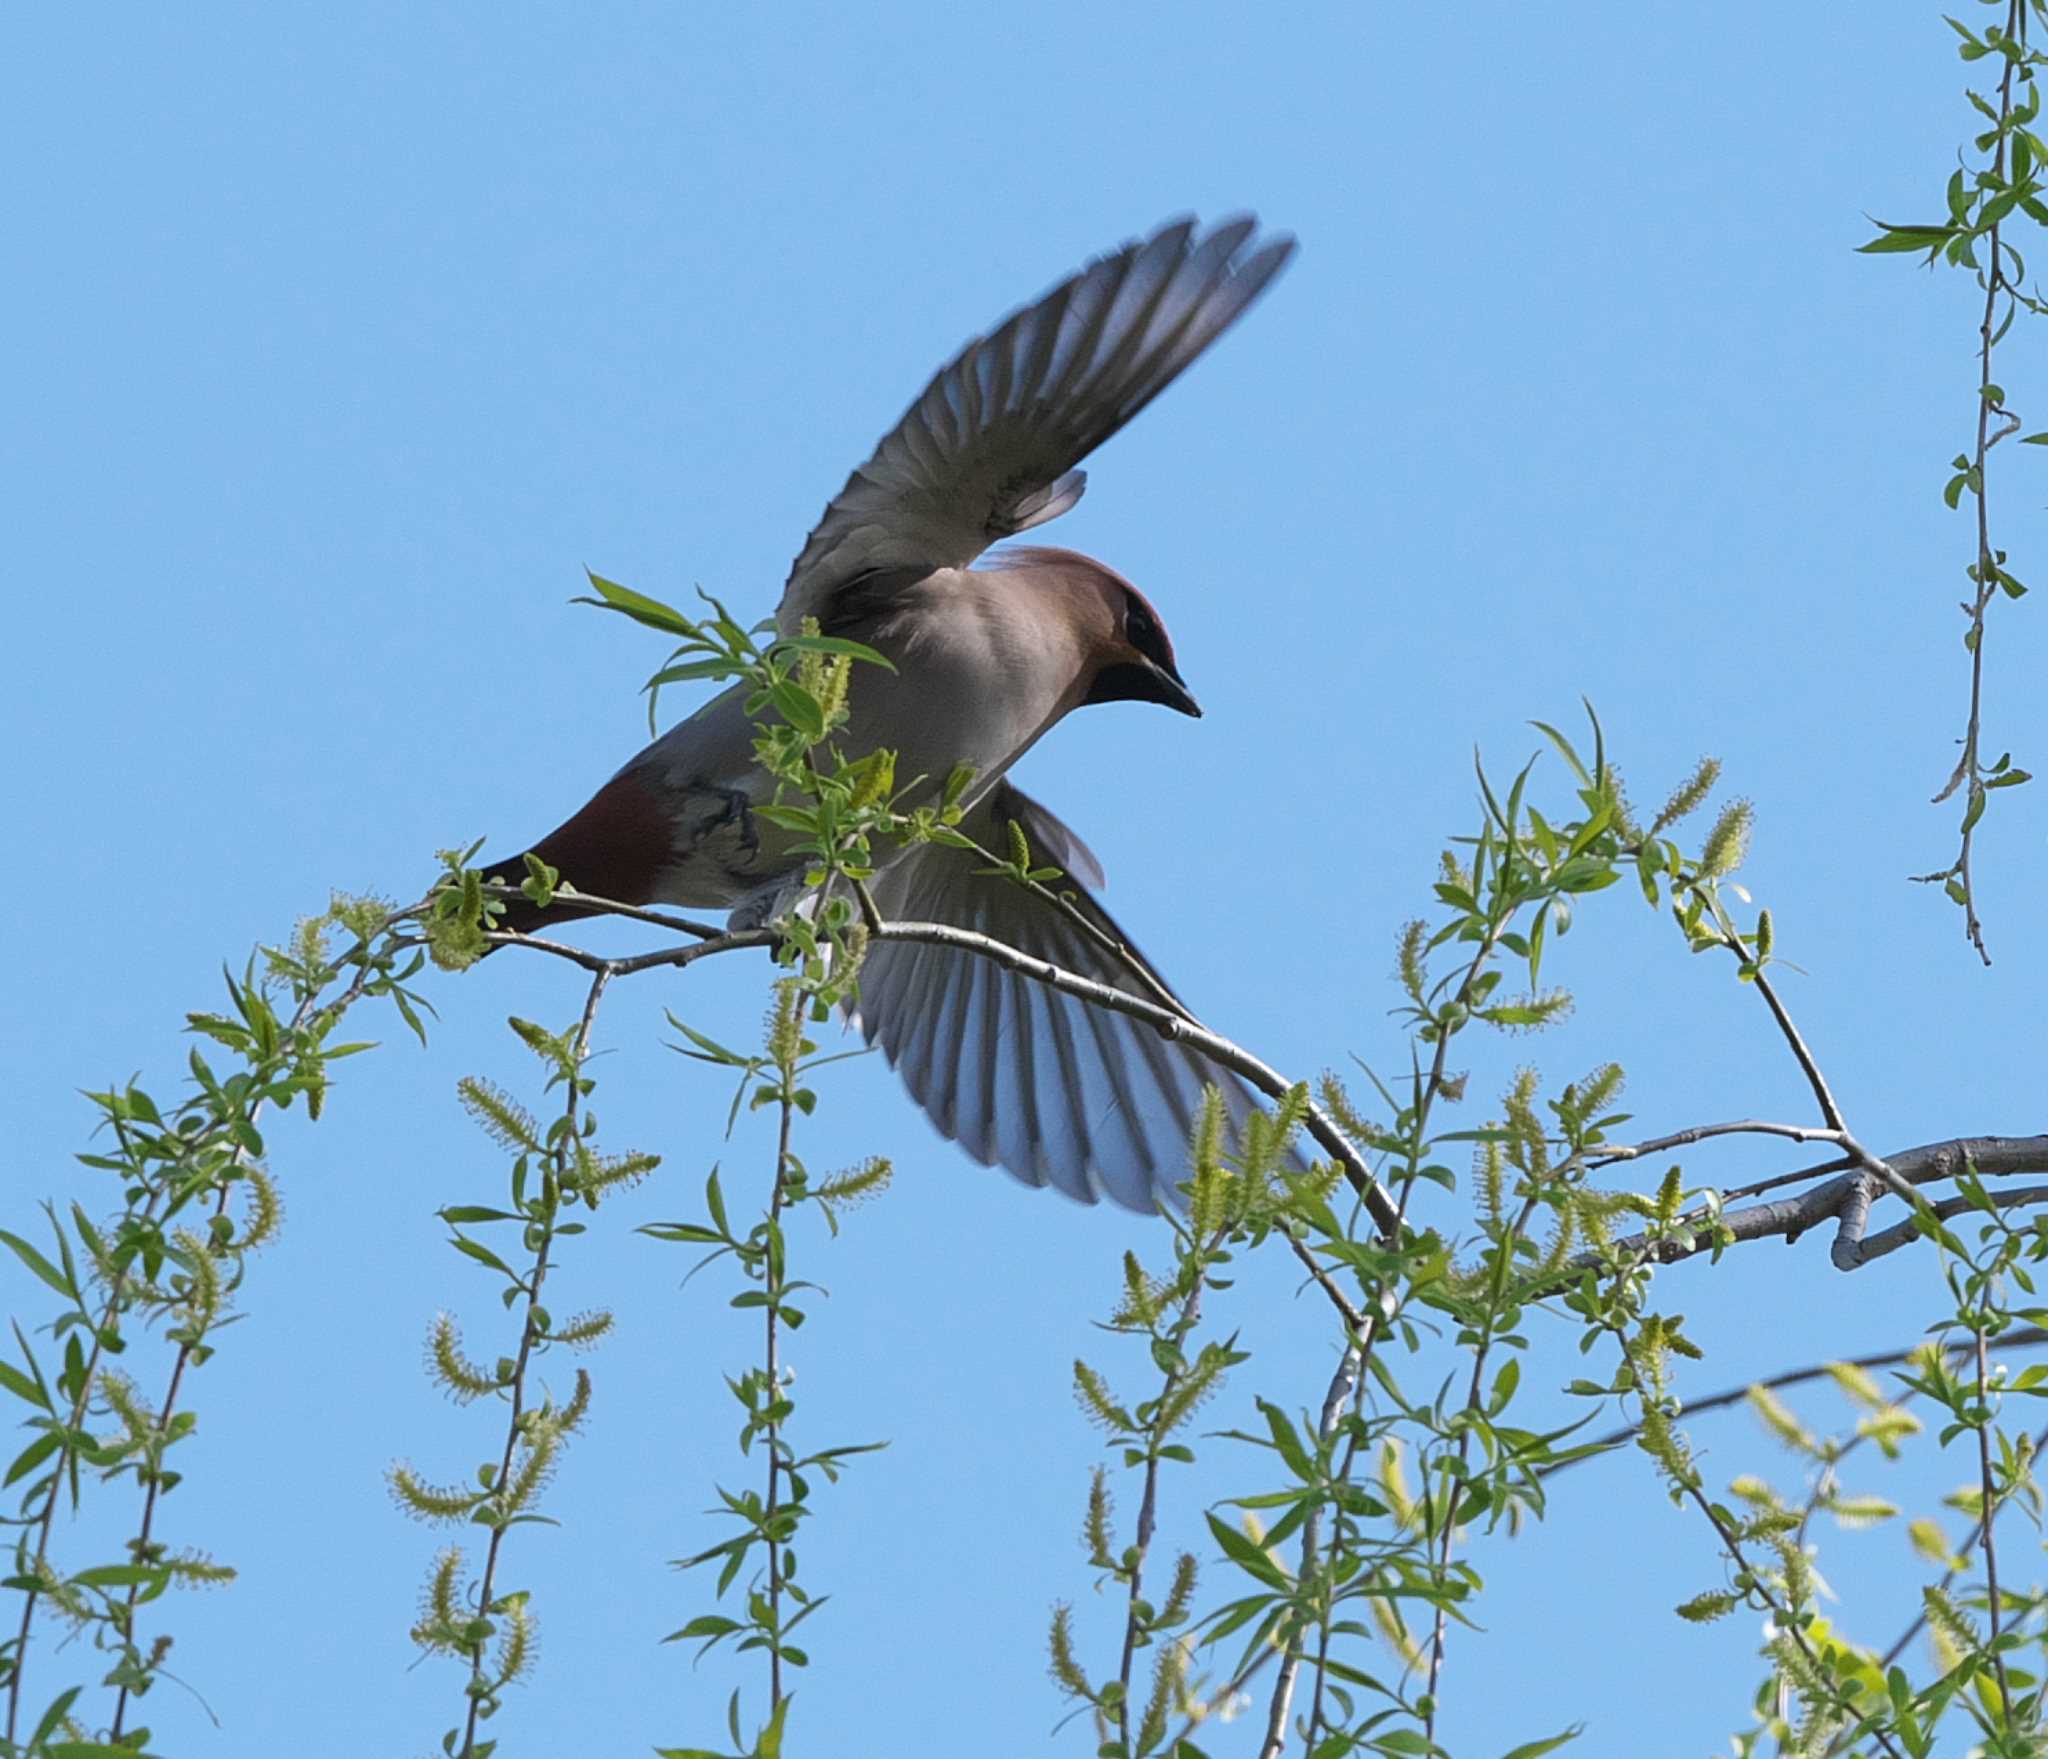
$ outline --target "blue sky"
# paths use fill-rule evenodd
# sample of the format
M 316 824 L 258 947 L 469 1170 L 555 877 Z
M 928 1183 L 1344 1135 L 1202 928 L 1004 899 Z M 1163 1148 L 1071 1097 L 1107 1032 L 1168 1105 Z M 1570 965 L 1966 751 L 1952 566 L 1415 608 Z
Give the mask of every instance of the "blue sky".
M 1090 498 L 1055 534 L 1126 572 L 1163 609 L 1204 721 L 1124 705 L 1076 716 L 1019 771 L 1103 856 L 1112 909 L 1215 1025 L 1291 1072 L 1397 1056 L 1392 935 L 1426 905 L 1435 850 L 1473 820 L 1472 748 L 1506 770 L 1588 695 L 1645 802 L 1711 750 L 1760 819 L 1747 883 L 1776 913 L 1790 999 L 1863 1140 L 1886 1148 L 2037 1122 L 2041 807 L 2021 789 L 1988 818 L 1978 860 L 1995 967 L 1967 956 L 1954 912 L 1903 876 L 1947 861 L 1952 814 L 1928 808 L 1961 724 L 1964 524 L 1938 497 L 1973 413 L 1971 288 L 1853 253 L 1873 214 L 1925 218 L 1952 163 L 1965 77 L 1934 9 L 1613 9 L 1350 7 L 994 10 L 890 1 L 876 8 L 395 8 L 16 13 L 0 37 L 0 140 L 14 169 L 0 452 L 16 585 L 0 695 L 12 893 L 0 1034 L 13 1048 L 12 1208 L 83 1193 L 84 1087 L 179 1067 L 183 1013 L 333 887 L 414 896 L 449 843 L 508 849 L 548 828 L 638 745 L 653 639 L 568 604 L 585 566 L 669 598 L 699 585 L 761 615 L 822 504 L 957 343 L 1098 251 L 1176 212 L 1252 209 L 1301 236 L 1301 258 L 1241 327 L 1093 462 Z M 176 1603 L 177 1667 L 221 1720 L 169 1685 L 148 1706 L 167 1754 L 427 1752 L 459 1707 L 454 1671 L 414 1660 L 405 1634 L 435 1537 L 393 1511 L 381 1475 L 394 1457 L 454 1478 L 493 1445 L 485 1414 L 452 1410 L 418 1370 L 426 1324 L 447 1306 L 487 1357 L 504 1344 L 493 1292 L 444 1245 L 435 1207 L 495 1195 L 500 1164 L 453 1103 L 458 1075 L 528 1078 L 504 1016 L 570 1017 L 571 973 L 510 957 L 434 987 L 440 1030 L 352 1064 L 325 1123 L 273 1133 L 289 1228 L 246 1289 L 249 1316 L 191 1388 L 201 1423 L 167 1527 L 243 1570 L 235 1588 Z M 1157 1227 L 1025 1191 L 938 1142 L 876 1061 L 835 1071 L 810 1151 L 820 1165 L 892 1155 L 897 1186 L 804 1261 L 831 1290 L 795 1352 L 808 1440 L 893 1442 L 822 1501 L 804 1572 L 830 1591 L 790 1733 L 795 1753 L 1087 1751 L 1042 1676 L 1046 1609 L 1072 1598 L 1100 1654 L 1110 1628 L 1075 1543 L 1091 1437 L 1067 1389 L 1076 1353 L 1121 1365 L 1096 1332 L 1125 1245 L 1158 1251 Z M 762 1129 L 722 1142 L 723 1090 L 662 1046 L 664 1007 L 725 1038 L 755 1030 L 765 974 L 736 961 L 620 993 L 600 1027 L 606 1137 L 670 1159 L 565 1260 L 557 1303 L 615 1307 L 591 1424 L 510 1570 L 536 1591 L 544 1658 L 498 1726 L 507 1755 L 715 1742 L 734 1669 L 656 1643 L 705 1599 L 664 1563 L 709 1541 L 710 1484 L 740 1477 L 720 1375 L 748 1359 L 718 1287 L 628 1225 L 687 1212 L 713 1159 L 737 1189 L 768 1165 Z M 1446 1676 L 1446 1740 L 1484 1754 L 1587 1718 L 1586 1753 L 1710 1747 L 1743 1722 L 1754 1628 L 1687 1629 L 1662 1609 L 1719 1580 L 1703 1538 L 1626 1458 L 1579 1468 L 1547 1526 L 1480 1554 L 1497 1592 Z M 1805 1112 L 1804 1088 L 1749 994 L 1614 892 L 1556 957 L 1579 1010 L 1548 1038 L 1474 1045 L 1472 1118 L 1524 1060 L 1564 1077 L 1618 1056 L 1644 1128 Z M 1693 1387 L 1909 1340 L 1939 1285 L 1916 1253 L 1841 1278 L 1818 1239 L 1675 1272 L 1660 1292 L 1711 1352 Z M 1285 1264 L 1263 1264 L 1233 1297 L 1255 1369 L 1211 1414 L 1235 1424 L 1259 1388 L 1305 1404 L 1327 1381 L 1329 1339 Z M 2040 612 L 2000 611 L 1989 649 L 1991 746 L 2039 759 Z M 1856 1633 L 1883 1642 L 1910 1611 L 1903 1538 L 1884 1530 L 1830 1568 Z M 1999 527 L 2023 577 L 2043 544 L 2037 458 L 2001 454 Z M 1170 1491 L 1167 1535 L 1201 1547 L 1201 1503 L 1244 1477 L 1206 1471 Z M 1731 1184 L 1795 1163 L 1742 1144 L 1686 1164 L 1690 1179 Z M 1739 1416 L 1702 1420 L 1710 1473 L 1763 1451 Z M 2042 344 L 2023 321 L 1999 375 L 2030 417 Z M 1579 1371 L 1556 1350 L 1528 1368 L 1548 1387 Z

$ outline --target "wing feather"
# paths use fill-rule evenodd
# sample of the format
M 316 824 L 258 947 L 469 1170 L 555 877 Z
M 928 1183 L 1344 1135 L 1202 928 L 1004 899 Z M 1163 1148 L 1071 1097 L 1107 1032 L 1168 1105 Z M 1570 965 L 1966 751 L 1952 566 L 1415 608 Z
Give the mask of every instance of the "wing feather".
M 777 617 L 783 632 L 794 632 L 806 615 L 828 621 L 833 595 L 856 578 L 879 570 L 966 567 L 993 542 L 1060 516 L 1079 500 L 1087 483 L 1080 462 L 1143 409 L 1246 309 L 1291 257 L 1295 241 L 1280 234 L 1251 250 L 1258 223 L 1250 216 L 1227 220 L 1203 235 L 1193 219 L 1181 219 L 1098 260 L 968 345 L 938 373 L 826 509 L 792 568 Z
M 1092 1204 L 1104 1197 L 1141 1212 L 1179 1203 L 1190 1137 L 1205 1085 L 1215 1083 L 1236 1122 L 1262 1103 L 1243 1080 L 1142 1022 L 1053 991 L 977 955 L 949 948 L 885 941 L 872 948 L 862 971 L 859 1017 L 866 1038 L 881 1048 L 936 1127 L 981 1161 Z M 973 928 L 1075 972 L 1135 993 L 1143 993 L 1124 965 L 1060 911 L 998 877 L 980 874 L 977 855 L 934 845 L 913 851 L 878 874 L 873 892 L 885 916 Z M 1016 821 L 1038 849 L 1100 884 L 1100 870 L 1080 840 L 1047 810 L 1003 781 L 977 806 L 966 828 L 985 846 L 1002 846 L 1005 820 Z M 1081 908 L 1104 932 L 1130 945 L 1092 897 L 1081 894 Z

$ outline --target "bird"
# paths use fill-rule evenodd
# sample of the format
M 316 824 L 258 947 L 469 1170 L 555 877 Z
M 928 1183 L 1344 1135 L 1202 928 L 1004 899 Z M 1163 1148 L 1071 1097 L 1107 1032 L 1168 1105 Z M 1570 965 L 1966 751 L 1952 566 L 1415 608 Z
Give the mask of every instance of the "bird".
M 1034 854 L 1061 869 L 1070 910 L 986 869 L 979 854 L 931 842 L 878 851 L 871 896 L 884 919 L 931 921 L 982 932 L 1080 975 L 1155 1000 L 1117 950 L 1172 993 L 1097 900 L 1104 871 L 1082 838 L 1010 780 L 1010 768 L 1057 723 L 1080 707 L 1133 700 L 1200 717 L 1158 609 L 1121 573 L 1079 552 L 1045 546 L 990 548 L 1067 513 L 1087 488 L 1081 462 L 1146 407 L 1264 292 L 1295 255 L 1296 241 L 1242 214 L 1207 228 L 1184 216 L 1097 258 L 960 349 L 831 501 L 791 567 L 775 619 L 785 637 L 809 627 L 877 649 L 894 667 L 857 666 L 842 751 L 894 750 L 897 777 L 942 780 L 971 765 L 960 829 L 983 849 L 1008 850 L 1015 826 Z M 956 947 L 879 940 L 860 969 L 855 1019 L 942 1135 L 1027 1183 L 1145 1213 L 1183 1205 L 1190 1137 L 1207 1083 L 1217 1085 L 1236 1123 L 1260 1103 L 1242 1079 L 1143 1021 L 1089 1005 Z M 756 760 L 744 686 L 733 686 L 649 744 L 531 852 L 583 893 L 617 902 L 727 909 L 746 921 L 792 896 L 805 862 L 755 809 L 772 797 L 773 780 Z M 498 926 L 526 932 L 576 908 L 515 898 Z M 527 873 L 523 855 L 484 872 L 515 887 Z

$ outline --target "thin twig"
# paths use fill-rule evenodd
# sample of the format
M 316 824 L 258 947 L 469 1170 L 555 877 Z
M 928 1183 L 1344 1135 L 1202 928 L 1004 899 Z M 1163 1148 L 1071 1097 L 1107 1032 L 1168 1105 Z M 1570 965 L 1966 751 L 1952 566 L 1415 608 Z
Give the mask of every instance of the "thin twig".
M 1507 1298 L 1507 1286 L 1515 1243 L 1520 1240 L 1538 1205 L 1537 1196 L 1527 1196 L 1511 1228 L 1496 1246 L 1494 1267 L 1484 1323 L 1475 1349 L 1463 1413 L 1468 1415 L 1481 1409 L 1484 1395 L 1483 1376 L 1495 1335 L 1495 1323 Z M 1460 1487 L 1464 1484 L 1472 1437 L 1471 1424 L 1460 1425 L 1457 1452 L 1459 1471 L 1446 1488 L 1436 1568 L 1439 1588 L 1447 1575 L 1457 1527 L 1454 1517 Z M 1436 1697 L 1448 1639 L 1448 1604 L 1440 1598 L 1434 1610 L 1426 1689 L 1431 1706 L 1425 1721 L 1425 1735 L 1434 1743 Z M 1424 1505 L 1427 1511 L 1434 1494 L 1425 1478 Z
M 93 1328 L 94 1342 L 88 1354 L 66 1424 L 67 1433 L 80 1433 L 97 1381 L 97 1372 L 114 1319 L 121 1306 L 123 1282 L 118 1277 L 102 1305 L 100 1321 Z M 23 1589 L 23 1610 L 17 1634 L 8 1691 L 6 1737 L 9 1743 L 15 1741 L 28 1646 L 41 1591 L 37 1585 Z M 65 1477 L 61 1459 L 54 1468 L 42 1510 L 34 1519 L 37 1538 L 31 1568 L 24 1573 L 34 1582 L 40 1582 L 47 1559 L 50 1536 Z M 153 1219 L 160 1193 L 153 1193 L 138 1215 L 144 1222 Z
M 1306 1269 L 1309 1275 L 1335 1307 L 1344 1323 L 1348 1340 L 1361 1340 L 1370 1335 L 1371 1324 L 1337 1285 L 1308 1246 L 1290 1233 L 1287 1237 L 1290 1247 Z
M 1673 1477 L 1679 1493 L 1694 1505 L 1711 1526 L 1726 1556 L 1734 1563 L 1747 1587 L 1747 1593 L 1762 1601 L 1773 1617 L 1773 1622 L 1811 1666 L 1816 1677 L 1833 1678 L 1825 1661 L 1815 1651 L 1803 1625 L 1772 1589 L 1768 1573 L 1755 1567 L 1743 1547 L 1741 1539 L 1717 1505 L 1701 1490 L 1695 1474 Z M 1637 1361 L 1627 1335 L 1610 1319 L 1602 1326 L 1616 1338 L 1623 1361 L 1633 1375 L 1639 1403 L 1646 1403 L 1653 1379 Z M 1884 1752 L 1900 1759 L 1899 1751 L 1881 1727 L 1868 1731 Z
M 854 879 L 852 885 L 865 924 L 871 935 L 879 931 L 883 926 L 884 921 L 870 889 L 864 880 Z
M 1294 1086 L 1253 1054 L 1177 1012 L 1113 986 L 1077 975 L 984 934 L 935 922 L 885 922 L 872 938 L 948 947 L 981 957 L 1048 987 L 1149 1023 L 1167 1039 L 1188 1045 L 1213 1063 L 1237 1073 L 1272 1100 L 1285 1099 Z M 782 937 L 772 926 L 727 932 L 686 947 L 661 949 L 621 959 L 607 959 L 566 944 L 527 935 L 493 931 L 484 937 L 493 946 L 524 945 L 577 965 L 580 969 L 622 977 L 653 969 L 682 968 L 711 955 L 776 946 Z M 1313 1098 L 1304 1113 L 1304 1127 L 1333 1158 L 1366 1205 L 1384 1239 L 1398 1239 L 1400 1222 L 1395 1208 L 1365 1160 Z
M 1586 1166 L 1595 1169 L 1730 1135 L 1768 1135 L 1801 1143 L 1820 1142 L 1839 1145 L 1845 1139 L 1839 1128 L 1817 1128 L 1755 1119 L 1746 1119 L 1714 1124 L 1695 1126 L 1637 1144 L 1606 1146 L 1587 1156 Z
M 508 1385 L 509 1409 L 505 1440 L 495 1482 L 501 1496 L 511 1483 L 513 1461 L 522 1430 L 526 1376 L 538 1333 L 535 1317 L 550 1261 L 553 1227 L 544 1230 L 534 1260 L 520 1340 Z M 564 1111 L 567 1125 L 556 1153 L 559 1168 L 566 1168 L 569 1145 L 575 1140 L 581 1093 L 578 1078 L 587 1058 L 595 1017 L 613 973 L 600 969 L 593 976 L 575 1037 Z M 496 1569 L 509 1524 L 502 1520 L 493 1524 L 478 1592 L 478 1616 L 489 1618 L 493 1604 Z M 475 1750 L 476 1731 L 485 1695 L 472 1690 L 459 1759 L 469 1759 Z M 480 1638 L 472 1655 L 472 1683 L 482 1682 L 485 1646 Z
M 2001 401 L 1994 407 L 1993 353 L 1998 337 L 1997 319 L 1999 294 L 2008 290 L 1999 220 L 1988 227 L 1989 265 L 1982 275 L 1985 297 L 1979 328 L 1979 374 L 1973 471 L 1976 506 L 1976 562 L 1971 572 L 1975 597 L 1963 607 L 1969 617 L 1970 686 L 1968 715 L 1961 754 L 1947 783 L 1933 799 L 1938 805 L 1963 787 L 1965 802 L 1957 859 L 1945 870 L 1915 877 L 1925 883 L 1958 883 L 1967 938 L 1987 967 L 1991 963 L 1977 911 L 1972 869 L 1973 837 L 1985 797 L 1981 743 L 1985 614 L 1998 588 L 1999 572 L 1991 539 L 1988 506 L 1988 452 L 2009 428 L 1992 431 L 1993 413 L 2010 418 Z M 2004 55 L 1990 187 L 2005 188 L 2006 152 L 2017 59 Z M 2007 41 L 2024 47 L 2027 24 L 2027 0 L 2009 0 L 2006 25 Z
M 579 892 L 568 886 L 556 892 L 554 906 L 562 918 L 571 919 L 601 915 L 614 915 L 665 928 L 703 940 L 716 939 L 728 931 L 719 926 L 665 912 Z M 485 881 L 482 888 L 485 897 L 530 904 L 519 886 L 500 881 Z
M 1923 1346 L 1840 1359 L 1834 1362 L 1808 1366 L 1743 1383 L 1703 1398 L 1685 1400 L 1682 1415 L 1689 1418 L 1744 1402 L 1757 1387 L 1773 1391 L 1831 1377 L 1834 1369 L 1844 1367 L 1866 1370 L 1895 1366 L 1911 1361 Z M 2033 1327 L 2023 1327 L 1998 1335 L 1989 1347 L 2001 1350 L 2048 1343 L 2048 1331 Z M 1586 1445 L 1597 1450 L 1610 1450 L 1630 1442 L 1641 1433 L 1641 1424 L 1630 1424 L 1611 1430 Z M 1542 1468 L 1538 1475 L 1547 1478 L 1600 1455 L 1589 1452 Z
M 2012 1701 L 2007 1677 L 2002 1642 L 2002 1609 L 1998 1579 L 1995 1534 L 1995 1519 L 1998 1501 L 1990 1451 L 1990 1426 L 1988 1353 L 1983 1331 L 1976 1332 L 1975 1362 L 1977 1398 L 1981 1419 L 1976 1425 L 1978 1449 L 1982 1514 L 1981 1549 L 1985 1567 L 1990 1638 L 1988 1645 L 1998 1683 L 2000 1704 L 2009 1720 Z
M 1845 1120 L 1816 1061 L 1766 975 L 1758 970 L 1753 980 L 1758 993 L 1763 997 L 1810 1085 L 1823 1116 L 1831 1130 L 1839 1132 L 1846 1129 Z M 1745 959 L 1749 956 L 1738 947 L 1732 950 Z
M 1159 1448 L 1164 1432 L 1155 1428 L 1146 1459 L 1142 1493 L 1130 1559 L 1126 1619 L 1119 1666 L 1120 1693 L 1116 1711 L 1117 1731 L 1127 1753 L 1131 1748 L 1130 1686 L 1139 1629 L 1143 1569 L 1156 1528 Z M 1174 1335 L 1183 1340 L 1199 1320 L 1202 1294 L 1207 1282 L 1206 1270 L 1198 1270 L 1195 1283 L 1184 1301 Z M 1178 1365 L 1166 1371 L 1154 1410 L 1156 1427 L 1184 1373 Z
M 350 982 L 331 1002 L 322 1002 L 316 992 L 302 1000 L 287 1028 L 288 1035 L 298 1033 L 316 1014 L 331 1010 L 338 1015 L 361 998 L 372 970 L 363 962 Z M 161 1455 L 153 1460 L 136 1537 L 130 1545 L 137 1562 L 147 1561 L 153 1538 L 154 1521 L 163 1488 Z M 175 1358 L 154 1428 L 157 1439 L 167 1434 L 198 1336 L 182 1342 Z M 217 1194 L 213 1212 L 216 1219 L 225 1214 L 231 1196 L 231 1173 L 248 1162 L 247 1149 L 237 1140 Z M 117 1742 L 123 1733 L 132 1688 L 125 1682 L 119 1687 L 110 1733 Z M 128 1590 L 122 1637 L 132 1644 L 132 1621 L 141 1586 L 133 1583 Z M 89 1368 L 79 1399 L 89 1396 L 93 1379 Z M 263 1113 L 261 1101 L 249 1109 L 252 1125 Z M 14 1697 L 10 1694 L 9 1739 L 14 1731 Z M 32 1595 L 24 1613 L 24 1646 L 27 1620 L 35 1605 Z M 14 1684 L 18 1688 L 21 1668 L 17 1658 Z M 93 1357 L 96 1362 L 101 1346 L 96 1340 Z
M 1985 1517 L 1990 1513 L 1988 1506 L 1953 1553 L 1951 1564 L 1938 1586 L 1944 1592 L 1966 1566 L 1967 1555 L 1983 1537 Z M 1899 1659 L 1913 1639 L 1926 1625 L 1926 1615 L 1924 1611 L 1913 1619 L 1885 1653 L 1879 1664 L 1881 1669 L 1888 1669 Z M 2048 1445 L 2048 1427 L 2044 1427 L 2034 1438 L 2033 1451 L 2037 1456 Z
M 1299 1631 L 1290 1636 L 1269 1706 L 1265 1738 L 1259 1759 L 1278 1759 L 1286 1743 L 1288 1718 L 1302 1654 Z M 1362 1379 L 1363 1343 L 1350 1341 L 1328 1388 L 1320 1414 L 1319 1433 L 1326 1443 L 1335 1433 L 1339 1423 L 1355 1395 Z M 1312 1509 L 1304 1523 L 1296 1581 L 1306 1585 L 1318 1562 L 1320 1509 Z
M 1017 882 L 1027 891 L 1063 914 L 1085 937 L 1116 962 L 1146 990 L 1154 1000 L 1194 1022 L 1195 1017 L 1136 952 L 1081 910 L 1068 893 L 1054 891 L 1040 880 L 1026 879 Z M 993 866 L 1009 866 L 1008 860 L 974 843 L 972 848 Z
M 778 1268 L 783 1256 L 773 1241 L 779 1231 L 787 1194 L 795 1103 L 793 1089 L 796 1058 L 783 1068 L 777 1151 L 769 1209 L 769 1248 L 775 1255 L 764 1265 L 769 1297 L 764 1305 L 764 1367 L 767 1384 L 763 1390 L 771 1417 L 766 1426 L 766 1493 L 763 1526 L 767 1535 L 769 1624 L 774 1635 L 768 1646 L 771 1695 L 770 1716 L 783 1699 L 781 1606 L 783 1585 L 781 1547 L 777 1532 L 782 1462 L 781 1421 L 773 1414 L 780 1397 Z M 809 1009 L 810 991 L 801 991 L 793 1005 L 799 1035 Z

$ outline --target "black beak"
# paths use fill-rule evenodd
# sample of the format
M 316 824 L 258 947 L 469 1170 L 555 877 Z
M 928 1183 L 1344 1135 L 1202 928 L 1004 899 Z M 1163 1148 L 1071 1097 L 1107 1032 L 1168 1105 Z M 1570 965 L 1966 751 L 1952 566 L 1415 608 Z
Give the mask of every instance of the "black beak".
M 1130 700 L 1156 703 L 1199 719 L 1203 712 L 1183 680 L 1172 669 L 1141 656 L 1136 659 L 1107 666 L 1098 673 L 1084 702 L 1090 704 Z

